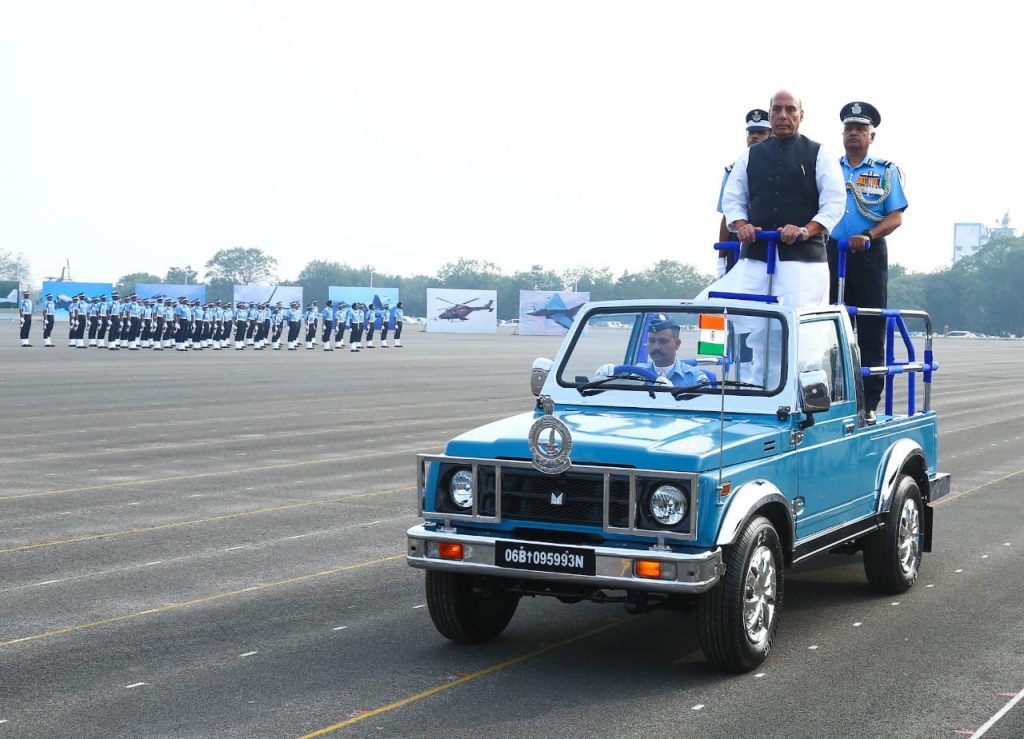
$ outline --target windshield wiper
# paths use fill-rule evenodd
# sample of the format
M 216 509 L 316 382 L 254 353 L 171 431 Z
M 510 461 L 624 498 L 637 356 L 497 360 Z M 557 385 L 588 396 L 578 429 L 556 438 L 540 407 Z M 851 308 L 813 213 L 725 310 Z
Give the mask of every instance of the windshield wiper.
M 723 384 L 730 387 L 744 387 L 755 388 L 764 390 L 766 386 L 759 384 L 746 382 L 742 381 L 728 380 L 723 380 L 722 383 Z

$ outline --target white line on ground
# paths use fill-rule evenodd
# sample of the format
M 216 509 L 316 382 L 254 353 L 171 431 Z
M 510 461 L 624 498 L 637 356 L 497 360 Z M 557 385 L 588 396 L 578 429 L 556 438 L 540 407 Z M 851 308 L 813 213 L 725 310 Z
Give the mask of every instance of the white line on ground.
M 317 532 L 307 532 L 307 533 L 285 537 L 285 540 L 290 540 L 294 539 L 303 538 L 312 535 Z
M 192 494 L 188 496 L 191 498 L 202 497 L 203 497 L 203 494 Z
M 758 673 L 753 676 L 756 678 L 761 678 L 766 676 L 766 673 L 765 673 L 761 672 L 763 673 Z
M 8 722 L 8 719 L 0 719 L 0 724 L 3 724 Z
M 235 546 L 228 548 L 224 550 L 226 552 L 245 548 L 248 545 L 238 545 L 240 546 Z
M 251 651 L 239 655 L 240 658 L 244 658 L 247 657 L 252 656 L 258 653 L 258 651 Z
M 131 684 L 124 686 L 126 689 L 130 689 L 146 685 L 148 684 L 145 682 L 139 682 L 137 683 Z
M 855 627 L 859 627 L 861 626 L 863 622 L 861 622 L 857 621 L 859 622 L 854 622 L 853 625 Z
M 421 604 L 411 607 L 414 609 L 418 609 L 423 608 L 427 605 L 425 604 Z
M 54 476 L 57 474 L 55 473 L 46 473 L 46 476 Z
M 691 710 L 696 711 L 702 710 L 705 707 L 704 704 L 697 704 L 693 706 L 692 706 Z
M 986 559 L 990 556 L 987 554 L 981 556 L 982 559 Z
M 900 604 L 899 600 L 894 602 L 891 602 L 891 605 L 894 606 L 899 606 Z
M 961 573 L 964 571 L 961 569 L 957 569 L 953 571 L 956 573 Z
M 974 739 L 978 739 L 982 736 L 1011 709 L 1024 698 L 1024 690 L 1021 690 L 1005 705 L 973 734 Z
M 343 630 L 348 628 L 348 626 L 340 626 L 332 628 L 332 631 L 338 631 Z
M 818 645 L 812 645 L 808 647 L 808 650 L 816 650 L 818 649 Z
M 87 469 L 86 472 L 97 472 L 98 470 L 97 468 L 93 468 L 91 469 Z
M 146 562 L 144 566 L 148 566 L 160 564 L 164 561 L 162 560 L 158 560 L 156 561 Z
M 929 584 L 924 587 L 928 588 L 933 588 L 936 586 L 933 584 Z
M 245 490 L 248 491 L 252 491 L 256 488 L 252 487 L 246 487 Z
M 74 512 L 72 511 L 64 511 L 62 512 L 61 512 L 57 515 L 70 515 Z

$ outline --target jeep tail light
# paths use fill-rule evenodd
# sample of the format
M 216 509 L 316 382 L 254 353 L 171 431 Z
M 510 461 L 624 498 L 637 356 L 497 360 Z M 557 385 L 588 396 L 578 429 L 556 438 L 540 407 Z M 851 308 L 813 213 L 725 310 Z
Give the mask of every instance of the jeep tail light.
M 634 565 L 634 572 L 637 577 L 649 579 L 672 580 L 676 580 L 676 567 L 675 563 L 664 562 L 651 560 L 637 560 Z
M 438 542 L 438 554 L 441 559 L 462 560 L 463 558 L 463 546 L 461 543 L 449 542 Z

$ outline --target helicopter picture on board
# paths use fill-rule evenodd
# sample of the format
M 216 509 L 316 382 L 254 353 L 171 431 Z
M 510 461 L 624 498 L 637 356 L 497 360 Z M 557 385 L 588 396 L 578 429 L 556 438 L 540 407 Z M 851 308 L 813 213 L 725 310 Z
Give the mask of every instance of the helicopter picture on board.
M 427 302 L 428 324 L 428 331 L 464 333 L 494 333 L 497 329 L 497 324 L 495 311 L 497 296 L 494 290 L 473 292 L 458 290 L 428 288 Z

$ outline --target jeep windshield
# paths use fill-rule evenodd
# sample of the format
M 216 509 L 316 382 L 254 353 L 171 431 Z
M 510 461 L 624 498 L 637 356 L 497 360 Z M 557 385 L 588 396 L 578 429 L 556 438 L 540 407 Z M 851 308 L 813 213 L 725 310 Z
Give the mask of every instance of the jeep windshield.
M 575 388 L 584 397 L 612 390 L 631 390 L 658 394 L 678 401 L 704 394 L 719 394 L 723 390 L 730 395 L 771 395 L 778 391 L 785 380 L 786 334 L 783 321 L 776 314 L 751 312 L 729 312 L 726 316 L 720 309 L 677 307 L 670 309 L 598 309 L 588 314 L 574 337 L 559 370 L 557 382 L 564 387 Z

